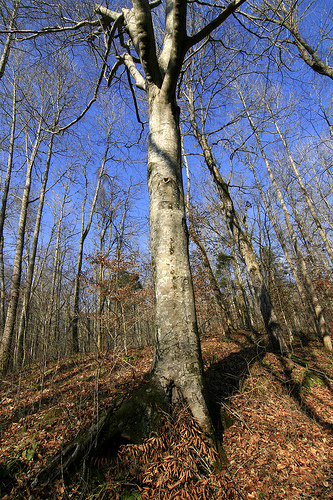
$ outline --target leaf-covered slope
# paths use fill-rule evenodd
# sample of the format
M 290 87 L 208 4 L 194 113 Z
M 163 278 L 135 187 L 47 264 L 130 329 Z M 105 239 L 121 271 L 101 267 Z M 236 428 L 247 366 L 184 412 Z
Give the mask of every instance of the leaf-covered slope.
M 32 489 L 31 484 L 38 471 L 63 447 L 97 421 L 117 395 L 127 397 L 141 383 L 151 364 L 151 348 L 122 353 L 92 354 L 32 367 L 1 381 L 0 435 L 0 499 L 47 498 L 93 498 L 116 499 L 228 498 L 239 499 L 333 499 L 333 359 L 315 343 L 298 347 L 291 358 L 281 358 L 272 353 L 267 353 L 248 343 L 245 336 L 239 334 L 230 339 L 204 338 L 202 345 L 208 387 L 212 395 L 221 405 L 226 426 L 223 443 L 229 462 L 221 471 L 214 469 L 214 453 L 186 409 L 179 406 L 171 417 L 161 413 L 161 431 L 141 445 L 122 445 L 117 453 L 113 450 L 106 456 L 101 456 L 92 449 L 91 456 L 68 474 L 59 469 L 59 473 L 47 483 Z

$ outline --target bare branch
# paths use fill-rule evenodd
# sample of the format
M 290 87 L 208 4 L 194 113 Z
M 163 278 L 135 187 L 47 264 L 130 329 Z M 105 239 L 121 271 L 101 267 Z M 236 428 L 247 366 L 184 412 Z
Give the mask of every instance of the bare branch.
M 116 73 L 117 69 L 122 65 L 124 61 L 119 57 L 118 58 L 116 62 L 112 68 L 110 73 L 107 79 L 107 87 L 110 87 L 111 83 L 113 78 Z
M 127 69 L 130 73 L 134 80 L 137 87 L 142 90 L 146 91 L 146 81 L 137 68 L 134 62 L 132 57 L 127 53 L 125 53 L 122 57 L 122 58 Z
M 247 1 L 245 0 L 233 0 L 222 12 L 201 30 L 198 33 L 187 39 L 186 47 L 186 51 L 192 46 L 204 39 L 206 37 L 215 29 L 219 26 L 232 14 L 244 3 Z
M 12 29 L 0 30 L 0 34 L 12 34 L 27 35 L 31 35 L 19 39 L 22 40 L 28 40 L 44 35 L 51 33 L 55 33 L 73 31 L 79 30 L 81 28 L 87 26 L 92 27 L 101 25 L 99 20 L 90 21 L 88 20 L 84 20 L 77 23 L 72 26 L 51 26 L 45 27 L 40 30 L 28 30 Z
M 302 36 L 299 31 L 298 25 L 293 15 L 296 3 L 288 10 L 283 1 L 280 2 L 278 8 L 266 0 L 265 3 L 275 16 L 269 16 L 266 11 L 261 13 L 259 16 L 255 16 L 243 13 L 241 14 L 253 23 L 257 25 L 264 15 L 269 22 L 288 30 L 292 38 L 288 40 L 283 41 L 284 44 L 289 42 L 297 47 L 300 56 L 307 65 L 317 73 L 333 79 L 333 68 L 322 60 L 319 56 L 316 49 L 311 46 Z M 265 28 L 268 34 L 267 38 L 270 39 L 270 33 L 269 28 Z M 273 42 L 277 47 L 278 45 L 277 41 Z M 247 28 L 248 31 L 251 31 Z
M 160 70 L 158 64 L 156 50 L 154 33 L 151 15 L 151 11 L 148 0 L 133 0 L 133 3 L 139 43 L 141 63 L 147 79 L 148 84 L 153 83 L 160 87 L 162 82 Z
M 116 21 L 122 14 L 116 12 L 109 9 L 104 6 L 99 4 L 95 4 L 95 8 L 94 9 L 96 13 L 100 15 L 103 20 L 104 20 L 106 25 L 108 25 Z

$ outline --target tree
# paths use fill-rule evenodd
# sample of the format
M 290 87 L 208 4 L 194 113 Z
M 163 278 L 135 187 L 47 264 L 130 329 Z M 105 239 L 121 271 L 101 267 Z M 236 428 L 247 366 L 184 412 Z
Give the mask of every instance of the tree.
M 193 89 L 190 82 L 185 91 L 186 97 L 186 103 L 189 113 L 189 118 L 193 133 L 201 149 L 208 169 L 216 187 L 221 201 L 226 222 L 231 235 L 244 260 L 255 291 L 255 296 L 260 309 L 267 333 L 272 347 L 279 349 L 282 353 L 286 353 L 288 349 L 275 313 L 268 289 L 262 275 L 253 247 L 250 237 L 242 227 L 236 212 L 230 192 L 228 183 L 223 179 L 211 148 L 208 142 L 205 130 L 205 123 L 204 119 L 199 127 L 196 114 Z M 202 102 L 200 108 L 201 115 L 204 115 Z
M 307 269 L 306 263 L 299 245 L 298 239 L 291 222 L 287 206 L 278 185 L 274 175 L 266 152 L 260 137 L 259 131 L 252 117 L 243 92 L 240 86 L 237 84 L 237 91 L 239 95 L 239 98 L 244 108 L 245 113 L 263 159 L 283 211 L 288 230 L 296 256 L 302 275 L 306 289 L 309 295 L 319 335 L 322 339 L 323 343 L 327 350 L 332 351 L 332 346 L 331 339 L 329 334 L 321 305 L 316 294 Z M 283 143 L 285 147 L 287 146 L 285 140 Z
M 204 39 L 230 16 L 246 0 L 232 1 L 224 8 L 213 9 L 210 13 L 212 20 L 192 35 L 188 36 L 186 19 L 188 6 L 183 0 L 166 1 L 163 43 L 159 52 L 158 35 L 153 27 L 152 10 L 159 2 L 149 5 L 148 0 L 133 0 L 133 8 L 117 13 L 101 6 L 96 6 L 96 12 L 101 16 L 104 27 L 109 29 L 111 39 L 117 29 L 122 41 L 125 32 L 129 37 L 132 45 L 124 44 L 125 54 L 118 57 L 117 65 L 124 64 L 135 80 L 136 85 L 147 93 L 149 122 L 148 155 L 148 167 L 147 171 L 150 207 L 151 250 L 156 306 L 155 320 L 156 336 L 154 361 L 151 373 L 151 386 L 157 387 L 167 402 L 182 396 L 206 432 L 211 435 L 212 425 L 203 383 L 200 347 L 197 330 L 192 283 L 188 252 L 188 237 L 185 218 L 185 209 L 181 167 L 179 112 L 176 100 L 176 87 L 185 55 L 190 48 Z M 138 71 L 135 64 L 138 58 L 145 76 Z M 132 46 L 136 52 L 136 56 L 131 55 Z

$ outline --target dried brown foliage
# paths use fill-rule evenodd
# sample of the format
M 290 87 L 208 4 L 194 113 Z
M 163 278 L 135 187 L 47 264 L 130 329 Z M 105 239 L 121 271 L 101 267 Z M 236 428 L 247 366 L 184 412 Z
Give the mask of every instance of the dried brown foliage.
M 218 463 L 218 456 L 204 437 L 199 427 L 185 407 L 179 406 L 173 410 L 173 417 L 161 412 L 161 428 L 158 436 L 153 436 L 141 445 L 125 445 L 118 451 L 116 473 L 124 477 L 126 482 L 139 484 L 140 498 L 144 500 L 163 498 L 167 500 L 178 499 L 234 499 L 238 498 L 232 483 L 228 478 L 225 470 L 216 473 L 213 465 Z
M 161 413 L 161 427 L 159 433 L 140 445 L 127 444 L 120 447 L 117 455 L 101 456 L 97 454 L 67 473 L 63 471 L 47 484 L 32 489 L 31 484 L 38 471 L 65 445 L 95 422 L 117 395 L 129 397 L 151 365 L 151 349 L 129 351 L 125 357 L 123 353 L 108 352 L 104 357 L 91 354 L 27 369 L 21 373 L 1 381 L 0 432 L 0 499 L 102 499 L 107 500 L 180 499 L 333 500 L 333 358 L 315 342 L 296 348 L 292 359 L 281 358 L 272 353 L 258 352 L 241 333 L 226 341 L 219 338 L 206 338 L 202 345 L 208 385 L 212 393 L 233 420 L 233 425 L 224 432 L 223 446 L 230 464 L 219 472 L 214 469 L 215 453 L 186 409 L 181 406 L 174 408 L 172 416 Z

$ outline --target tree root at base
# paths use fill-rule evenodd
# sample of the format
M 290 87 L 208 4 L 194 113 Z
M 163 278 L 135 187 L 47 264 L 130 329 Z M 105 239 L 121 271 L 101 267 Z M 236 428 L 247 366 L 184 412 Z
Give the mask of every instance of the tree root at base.
M 125 400 L 124 396 L 117 396 L 105 414 L 82 435 L 78 437 L 62 449 L 58 453 L 47 466 L 40 471 L 32 483 L 32 487 L 51 482 L 69 469 L 90 456 L 101 456 L 116 455 L 120 445 L 125 443 L 140 444 L 153 435 L 157 435 L 162 422 L 162 413 L 170 413 L 171 398 L 152 377 L 148 382 L 135 391 L 129 399 Z M 220 440 L 214 436 L 210 440 L 220 458 L 220 463 L 213 464 L 218 470 L 227 460 Z

